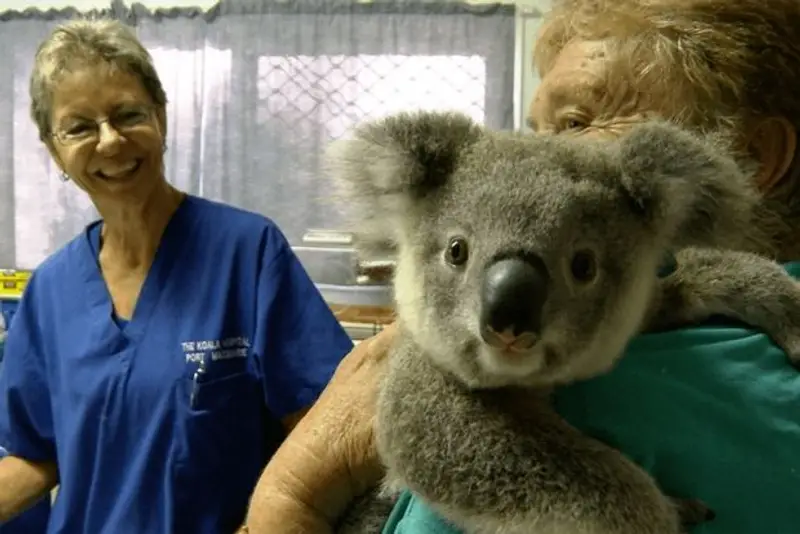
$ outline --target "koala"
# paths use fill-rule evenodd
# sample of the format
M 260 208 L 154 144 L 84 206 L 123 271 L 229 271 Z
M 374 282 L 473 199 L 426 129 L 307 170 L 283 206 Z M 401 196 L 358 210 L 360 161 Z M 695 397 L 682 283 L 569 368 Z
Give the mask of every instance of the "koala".
M 699 321 L 720 313 L 765 330 L 795 363 L 800 362 L 800 288 L 777 263 L 756 253 L 764 236 L 758 236 L 760 196 L 741 167 L 724 153 L 720 138 L 696 136 L 665 122 L 655 121 L 637 126 L 616 141 L 491 131 L 458 113 L 406 112 L 359 126 L 351 138 L 332 143 L 326 162 L 362 244 L 390 244 L 395 254 L 394 294 L 399 330 L 379 398 L 376 434 L 379 452 L 387 470 L 385 484 L 358 501 L 339 527 L 339 534 L 379 533 L 398 491 L 409 488 L 467 534 L 674 534 L 714 516 L 701 501 L 665 495 L 650 476 L 620 452 L 578 432 L 555 413 L 549 400 L 552 388 L 608 372 L 637 333 Z

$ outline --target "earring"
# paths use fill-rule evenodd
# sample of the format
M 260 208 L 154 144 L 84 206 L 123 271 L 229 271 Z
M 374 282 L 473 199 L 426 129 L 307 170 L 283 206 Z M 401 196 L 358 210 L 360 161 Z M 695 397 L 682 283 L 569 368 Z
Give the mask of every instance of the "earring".
M 59 178 L 62 182 L 66 182 L 70 180 L 70 178 L 68 174 L 66 172 L 62 171 L 59 174 Z

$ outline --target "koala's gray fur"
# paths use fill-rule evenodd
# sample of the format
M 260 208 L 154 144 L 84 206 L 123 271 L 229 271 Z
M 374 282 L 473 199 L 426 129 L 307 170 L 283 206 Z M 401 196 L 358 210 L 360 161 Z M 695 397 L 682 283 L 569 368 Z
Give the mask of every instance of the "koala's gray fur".
M 391 243 L 396 249 L 395 298 L 400 330 L 380 397 L 376 432 L 380 454 L 387 467 L 386 490 L 369 494 L 340 526 L 339 534 L 378 532 L 397 489 L 410 488 L 468 534 L 677 534 L 685 525 L 709 519 L 702 502 L 665 497 L 651 477 L 619 452 L 574 430 L 551 409 L 548 392 L 552 387 L 604 373 L 613 366 L 632 337 L 645 329 L 664 328 L 722 313 L 766 330 L 796 361 L 800 360 L 800 289 L 779 265 L 751 252 L 762 252 L 757 219 L 761 200 L 747 176 L 713 137 L 698 138 L 664 122 L 643 124 L 615 142 L 488 131 L 459 113 L 423 113 L 397 115 L 358 127 L 353 138 L 335 143 L 328 154 L 331 173 L 341 186 L 358 234 L 368 243 Z M 524 341 L 516 350 L 494 348 L 499 338 L 486 333 L 484 308 L 501 297 L 488 297 L 489 273 L 507 259 L 541 274 L 531 307 L 538 307 L 535 324 L 513 342 Z M 670 251 L 677 251 L 677 270 L 663 278 L 656 274 Z

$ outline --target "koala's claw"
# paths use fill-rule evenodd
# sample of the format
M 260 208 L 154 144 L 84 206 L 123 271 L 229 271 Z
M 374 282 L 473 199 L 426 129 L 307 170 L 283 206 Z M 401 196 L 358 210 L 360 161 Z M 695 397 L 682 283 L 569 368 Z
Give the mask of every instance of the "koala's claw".
M 697 499 L 689 499 L 673 498 L 671 499 L 677 510 L 682 524 L 687 529 L 705 522 L 712 521 L 715 517 L 715 512 L 704 503 Z

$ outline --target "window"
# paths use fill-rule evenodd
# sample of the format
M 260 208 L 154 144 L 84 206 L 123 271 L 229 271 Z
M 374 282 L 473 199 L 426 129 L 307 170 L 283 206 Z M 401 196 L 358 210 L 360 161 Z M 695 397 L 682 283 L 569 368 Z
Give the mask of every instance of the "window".
M 329 142 L 345 134 L 358 123 L 405 110 L 425 109 L 434 110 L 453 109 L 467 113 L 480 122 L 484 122 L 486 95 L 486 67 L 484 58 L 477 56 L 429 56 L 373 55 L 321 56 L 261 56 L 258 61 L 256 118 L 262 139 L 270 139 L 256 158 L 255 176 L 267 176 L 261 192 L 254 191 L 250 199 L 261 198 L 258 209 L 274 216 L 292 243 L 298 244 L 309 228 L 331 228 L 340 225 L 340 212 L 330 199 L 332 188 L 322 169 L 320 156 Z

